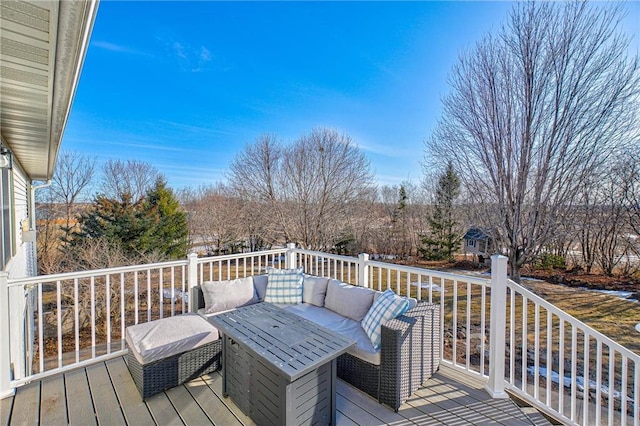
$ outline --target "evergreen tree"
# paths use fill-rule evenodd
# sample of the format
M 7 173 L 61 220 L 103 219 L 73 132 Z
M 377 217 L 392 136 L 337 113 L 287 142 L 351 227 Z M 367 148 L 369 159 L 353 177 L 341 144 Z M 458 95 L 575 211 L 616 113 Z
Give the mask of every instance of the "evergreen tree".
M 143 207 L 146 216 L 151 222 L 151 229 L 146 234 L 144 240 L 144 245 L 149 249 L 154 249 L 158 250 L 163 254 L 172 259 L 180 258 L 186 256 L 188 247 L 188 231 L 187 216 L 180 206 L 172 190 L 168 188 L 163 178 L 159 177 L 156 181 L 155 185 L 147 194 L 144 200 Z
M 425 259 L 436 260 L 453 259 L 454 253 L 461 239 L 460 235 L 457 231 L 458 223 L 455 218 L 454 213 L 454 203 L 460 193 L 460 179 L 455 171 L 451 162 L 449 162 L 445 170 L 438 178 L 438 184 L 435 195 L 434 210 L 429 220 L 430 232 L 421 236 L 423 246 L 420 250 Z
M 171 189 L 167 187 L 166 183 L 162 178 L 158 178 L 155 184 L 140 201 L 133 202 L 133 197 L 128 193 L 121 194 L 120 199 L 113 199 L 102 196 L 97 197 L 91 209 L 80 218 L 80 230 L 74 234 L 71 243 L 71 250 L 75 246 L 79 246 L 84 239 L 105 239 L 111 247 L 118 247 L 129 259 L 135 259 L 146 254 L 156 253 L 165 258 L 180 258 L 186 256 L 188 243 L 188 230 L 186 214 L 181 208 Z

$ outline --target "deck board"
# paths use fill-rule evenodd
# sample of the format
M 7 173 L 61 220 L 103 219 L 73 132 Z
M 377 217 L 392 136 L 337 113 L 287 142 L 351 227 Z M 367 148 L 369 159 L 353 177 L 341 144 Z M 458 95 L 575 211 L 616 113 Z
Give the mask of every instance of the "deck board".
M 14 395 L 0 400 L 0 425 L 7 425 L 9 424 L 12 407 L 14 399 Z
M 40 391 L 40 382 L 33 382 L 21 388 L 14 397 L 13 409 L 11 416 L 11 425 L 33 425 L 38 423 L 39 419 Z
M 43 380 L 41 384 L 40 411 L 40 423 L 44 425 L 48 424 L 57 425 L 64 425 L 68 424 L 64 384 L 64 376 L 59 375 Z
M 212 421 L 202 409 L 197 402 L 188 391 L 185 386 L 178 386 L 166 391 L 167 396 L 174 407 L 179 407 L 179 414 L 183 422 L 188 425 L 202 425 L 211 423 Z
M 128 370 L 123 358 L 116 358 L 106 362 L 107 369 L 111 378 L 117 398 L 120 402 L 125 419 L 128 424 L 134 424 L 138 426 L 154 425 L 155 424 L 147 406 L 141 398 Z
M 99 398 L 93 398 L 94 405 L 97 419 L 99 424 L 124 424 L 125 420 L 122 411 L 111 382 L 105 363 L 97 363 L 86 368 L 90 388 L 93 396 L 99 394 Z
M 242 424 L 237 418 L 209 387 L 205 381 L 201 378 L 200 378 L 184 384 L 186 388 L 192 396 L 198 403 L 215 425 L 226 426 L 240 426 Z
M 158 424 L 167 425 L 206 425 L 255 426 L 254 422 L 240 411 L 230 398 L 222 398 L 222 377 L 219 372 L 207 375 L 149 398 L 143 402 L 130 376 L 123 357 L 71 371 L 18 388 L 15 396 L 2 400 L 2 424 L 27 425 L 44 424 L 49 425 L 66 424 L 67 412 L 69 424 L 140 425 Z M 397 413 L 343 381 L 338 380 L 336 400 L 338 408 L 336 415 L 337 426 L 370 425 L 428 425 L 465 426 L 478 424 L 510 426 L 539 424 L 537 420 L 532 422 L 511 399 L 491 399 L 484 390 L 481 382 L 458 377 L 459 372 L 444 367 L 429 380 L 402 405 Z
M 65 374 L 65 390 L 69 421 L 70 425 L 78 425 L 82 426 L 96 424 L 96 418 L 94 412 L 86 371 L 83 367 L 82 369 L 74 370 Z
M 166 394 L 162 392 L 146 399 L 146 403 L 154 419 L 157 424 L 172 426 L 176 426 L 184 424 L 176 410 L 174 408 Z

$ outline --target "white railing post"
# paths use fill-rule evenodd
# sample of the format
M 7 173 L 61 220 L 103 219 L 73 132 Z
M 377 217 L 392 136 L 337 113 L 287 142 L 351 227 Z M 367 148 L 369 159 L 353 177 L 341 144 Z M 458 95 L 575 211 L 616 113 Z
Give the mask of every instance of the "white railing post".
M 297 259 L 295 251 L 294 252 L 296 245 L 295 243 L 287 243 L 286 247 L 287 251 L 285 259 L 285 268 L 288 269 L 293 269 L 297 268 Z
M 9 293 L 8 282 L 8 273 L 3 271 L 0 274 L 0 399 L 14 395 L 14 389 L 10 387 L 11 373 L 10 331 Z
M 188 258 L 187 275 L 187 280 L 189 296 L 189 312 L 197 312 L 197 306 L 192 306 L 194 298 L 193 291 L 194 287 L 198 286 L 198 266 L 197 261 L 198 257 L 197 253 L 189 253 L 187 257 Z
M 369 280 L 368 273 L 369 269 L 368 268 L 369 254 L 365 253 L 360 253 L 358 257 L 359 257 L 358 264 L 358 286 L 365 287 L 369 287 Z
M 489 379 L 485 389 L 494 398 L 509 398 L 508 394 L 505 391 L 505 373 L 506 325 L 506 295 L 507 273 L 507 257 L 496 254 L 491 257 L 491 288 L 490 311 L 490 330 Z

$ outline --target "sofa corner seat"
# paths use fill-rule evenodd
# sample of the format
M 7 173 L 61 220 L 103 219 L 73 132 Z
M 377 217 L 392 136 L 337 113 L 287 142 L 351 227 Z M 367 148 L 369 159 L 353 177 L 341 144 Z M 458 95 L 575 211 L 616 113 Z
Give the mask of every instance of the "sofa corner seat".
M 356 345 L 337 358 L 337 376 L 396 411 L 421 385 L 438 370 L 440 359 L 440 307 L 434 304 L 412 300 L 411 307 L 406 313 L 382 325 L 381 334 L 381 345 L 379 350 L 374 349 L 368 337 L 361 327 L 360 322 L 370 306 L 381 293 L 371 289 L 358 287 L 328 279 L 323 283 L 316 277 L 309 278 L 305 274 L 305 283 L 313 284 L 314 290 L 306 289 L 303 295 L 303 304 L 282 306 L 296 314 L 356 340 Z M 201 287 L 196 287 L 192 295 L 193 308 L 201 314 L 207 316 L 204 312 L 205 303 Z M 254 276 L 254 282 L 258 295 L 266 279 L 262 276 Z M 318 287 L 326 289 L 326 298 L 317 293 Z M 354 304 L 364 305 L 354 310 Z

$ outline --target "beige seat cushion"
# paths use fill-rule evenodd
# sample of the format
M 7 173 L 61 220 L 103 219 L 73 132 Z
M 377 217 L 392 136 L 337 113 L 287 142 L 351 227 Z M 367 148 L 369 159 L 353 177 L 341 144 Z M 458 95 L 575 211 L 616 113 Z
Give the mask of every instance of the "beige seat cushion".
M 194 313 L 181 315 L 157 320 L 132 326 L 126 328 L 126 341 L 130 351 L 132 351 L 139 363 L 143 365 L 187 351 L 191 350 L 219 339 L 219 331 L 205 319 L 199 315 Z

